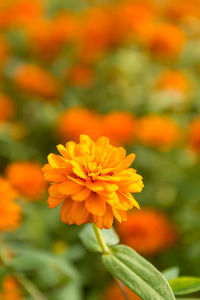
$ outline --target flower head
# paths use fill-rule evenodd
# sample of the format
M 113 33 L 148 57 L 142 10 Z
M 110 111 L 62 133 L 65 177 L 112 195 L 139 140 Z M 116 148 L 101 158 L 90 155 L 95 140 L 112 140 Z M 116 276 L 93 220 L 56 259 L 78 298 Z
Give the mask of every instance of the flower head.
M 56 78 L 50 73 L 41 67 L 37 65 L 31 64 L 28 64 L 20 66 L 14 71 L 14 81 L 17 87 L 19 87 L 22 91 L 27 92 L 34 95 L 39 96 L 46 98 L 55 98 L 59 95 L 60 89 L 59 84 Z
M 12 118 L 13 115 L 15 110 L 15 106 L 14 103 L 8 96 L 1 93 L 0 94 L 0 122 L 5 121 L 6 121 Z
M 0 292 L 0 299 L 3 300 L 23 300 L 24 298 L 23 294 L 18 284 L 14 278 L 10 276 L 6 276 L 3 281 L 2 286 L 2 288 Z
M 44 193 L 46 186 L 44 179 L 42 175 L 41 168 L 39 164 L 38 163 L 26 162 L 15 162 L 8 165 L 6 170 L 6 174 L 8 179 L 21 195 L 30 200 L 36 200 L 40 199 L 40 196 Z
M 200 153 L 200 118 L 195 118 L 191 123 L 189 127 L 188 138 L 189 145 L 192 150 L 197 153 Z
M 71 139 L 77 141 L 79 140 L 80 134 L 86 134 L 88 135 L 95 140 L 101 136 L 102 136 L 102 121 L 101 116 L 97 113 L 92 111 L 85 108 L 77 107 L 66 110 L 59 117 L 57 125 L 57 130 L 59 134 L 60 137 L 64 140 Z
M 138 132 L 138 137 L 140 141 L 144 144 L 148 146 L 152 146 L 161 149 L 166 149 L 171 147 L 179 140 L 180 136 L 180 132 L 178 127 L 174 121 L 167 117 L 163 117 L 158 115 L 145 115 L 140 121 L 138 127 L 140 129 Z
M 116 227 L 121 238 L 122 242 L 128 245 L 140 253 L 144 255 L 154 255 L 171 246 L 175 243 L 177 234 L 175 229 L 167 217 L 163 214 L 159 212 L 149 209 L 142 209 L 144 210 L 135 212 L 133 211 L 128 214 L 128 221 Z
M 5 230 L 9 230 L 7 231 L 13 230 L 17 228 L 20 222 L 21 213 L 21 209 L 19 205 L 14 201 L 17 196 L 17 193 L 7 180 L 6 180 L 1 177 L 0 178 L 0 231 Z
M 54 208 L 62 203 L 61 214 L 61 219 L 64 223 L 80 225 L 84 223 L 90 223 L 94 222 L 99 228 L 111 228 L 114 216 L 120 222 L 124 221 L 128 218 L 126 211 L 130 209 L 134 206 L 138 208 L 138 204 L 131 193 L 136 193 L 141 191 L 143 187 L 142 177 L 136 173 L 136 170 L 129 168 L 135 157 L 134 153 L 126 156 L 126 151 L 121 147 L 114 147 L 109 143 L 109 139 L 105 137 L 99 138 L 96 143 L 86 135 L 81 135 L 79 144 L 72 142 L 68 142 L 65 148 L 62 144 L 57 147 L 61 155 L 50 154 L 48 157 L 49 164 L 46 164 L 43 169 L 45 179 L 51 182 L 49 193 L 48 203 L 50 208 Z

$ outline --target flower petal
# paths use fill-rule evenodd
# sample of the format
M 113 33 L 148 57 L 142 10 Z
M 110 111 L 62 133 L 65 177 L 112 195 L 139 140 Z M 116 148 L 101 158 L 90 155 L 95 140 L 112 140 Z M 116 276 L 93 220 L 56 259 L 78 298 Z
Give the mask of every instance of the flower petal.
M 85 208 L 85 204 L 80 202 L 73 202 L 71 215 L 74 223 L 78 224 L 76 225 L 80 225 L 84 223 L 85 223 L 86 220 L 89 214 L 88 210 Z
M 71 215 L 71 211 L 73 202 L 70 198 L 66 199 L 62 205 L 61 210 L 61 219 L 63 223 L 72 224 L 73 224 L 73 221 Z
M 89 189 L 85 188 L 84 188 L 77 193 L 73 195 L 72 194 L 72 199 L 76 201 L 83 201 L 87 198 L 88 198 L 91 192 Z
M 58 191 L 63 194 L 66 195 L 72 195 L 77 193 L 82 189 L 82 185 L 80 185 L 72 181 L 68 180 L 67 182 L 67 180 L 63 182 L 58 184 L 57 187 L 58 185 Z
M 106 205 L 104 199 L 100 197 L 95 193 L 91 193 L 89 197 L 86 200 L 85 205 L 88 211 L 93 214 L 99 216 L 103 216 L 105 212 L 106 208 Z
M 60 205 L 64 200 L 65 199 L 59 198 L 61 199 L 50 197 L 49 197 L 47 201 L 48 204 L 50 209 L 53 208 L 54 208 Z

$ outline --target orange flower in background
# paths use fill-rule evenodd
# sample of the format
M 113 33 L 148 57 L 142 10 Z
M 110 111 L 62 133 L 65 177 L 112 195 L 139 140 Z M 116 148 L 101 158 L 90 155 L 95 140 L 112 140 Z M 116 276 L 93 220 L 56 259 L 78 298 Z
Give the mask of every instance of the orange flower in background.
M 188 142 L 191 149 L 198 153 L 200 153 L 200 118 L 197 118 L 191 122 L 189 126 L 188 133 Z
M 155 255 L 168 248 L 174 245 L 177 239 L 177 234 L 175 229 L 169 219 L 162 213 L 149 209 L 144 209 L 140 211 L 133 211 L 128 214 L 128 218 L 127 222 L 117 226 L 117 230 L 120 236 L 122 243 L 124 243 L 131 247 L 138 252 L 144 255 Z
M 23 294 L 20 288 L 18 283 L 17 282 L 14 278 L 10 276 L 6 276 L 3 281 L 2 286 L 2 288 L 0 292 L 0 300 L 23 300 L 24 298 Z
M 111 283 L 107 288 L 102 299 L 103 300 L 123 300 L 125 299 L 120 289 L 116 283 Z M 142 299 L 133 292 L 126 286 L 125 287 L 126 291 L 130 300 L 140 300 Z
M 29 42 L 31 46 L 31 50 L 45 60 L 54 58 L 62 49 L 66 42 L 70 41 L 74 39 L 77 33 L 77 22 L 74 16 L 68 12 L 58 14 L 54 19 L 45 19 L 40 18 L 29 24 L 29 25 L 26 29 Z
M 126 151 L 121 147 L 114 147 L 109 144 L 109 139 L 105 137 L 99 138 L 96 143 L 90 139 L 87 135 L 81 135 L 79 144 L 72 142 L 68 142 L 65 148 L 62 144 L 57 147 L 61 155 L 50 154 L 48 157 L 49 164 L 46 164 L 43 169 L 45 179 L 51 183 L 49 190 L 49 194 L 48 203 L 50 208 L 54 208 L 62 203 L 61 212 L 61 221 L 68 224 L 75 224 L 80 225 L 86 223 L 95 223 L 100 229 L 105 228 L 111 228 L 114 216 L 120 222 L 124 221 L 128 218 L 126 211 L 130 209 L 134 206 L 138 208 L 138 204 L 131 193 L 136 193 L 141 191 L 143 187 L 142 177 L 136 173 L 136 170 L 129 168 L 135 157 L 134 153 L 126 156 Z
M 79 140 L 80 134 L 86 134 L 90 136 L 91 138 L 95 140 L 102 135 L 102 120 L 100 116 L 96 113 L 92 111 L 85 108 L 80 108 L 76 107 L 78 108 L 72 108 L 67 110 L 60 115 L 58 121 L 57 125 L 57 129 L 59 136 L 63 139 L 61 140 L 66 140 L 71 139 L 77 141 Z
M 4 122 L 10 120 L 13 116 L 15 111 L 15 107 L 14 103 L 7 95 L 0 93 L 0 122 Z
M 104 52 L 108 50 L 113 43 L 114 29 L 115 28 L 113 23 L 112 12 L 106 7 L 93 7 L 88 9 L 85 13 L 80 20 L 79 31 L 77 38 L 77 45 L 79 50 L 79 54 L 82 60 L 88 62 L 93 61 L 100 58 Z
M 0 231 L 6 230 L 10 231 L 15 229 L 19 226 L 21 217 L 21 209 L 19 205 L 14 201 L 17 197 L 17 193 L 7 180 L 3 179 L 5 178 L 0 177 Z
M 144 144 L 148 146 L 150 146 L 162 149 L 166 149 L 171 147 L 175 145 L 180 139 L 180 131 L 178 127 L 175 122 L 171 119 L 167 117 L 156 115 L 146 115 L 139 121 L 138 126 L 138 132 L 137 134 L 140 141 Z
M 13 186 L 17 189 L 21 196 L 25 196 L 24 197 L 29 199 L 30 200 L 39 200 L 41 196 L 42 196 L 46 189 L 46 185 L 43 177 L 41 171 L 41 167 L 38 163 L 26 162 L 15 162 L 9 164 L 6 169 L 6 173 L 7 177 Z
M 27 92 L 34 95 L 39 96 L 46 98 L 57 98 L 60 92 L 60 87 L 59 83 L 55 77 L 50 73 L 48 71 L 37 65 L 31 64 L 24 64 L 26 65 L 21 65 L 17 68 L 15 70 L 13 76 L 14 81 L 15 85 L 25 92 Z
M 125 112 L 115 112 L 113 111 L 104 117 L 103 124 L 104 122 L 104 135 L 109 137 L 110 141 L 114 144 L 117 145 L 121 144 L 125 144 L 134 140 L 136 132 L 136 126 L 137 122 L 135 117 L 129 113 Z
M 38 0 L 31 0 L 33 1 L 25 0 L 7 0 L 5 1 L 1 1 L 0 6 L 0 27 L 7 29 L 13 26 L 18 26 L 25 25 L 28 23 L 33 22 L 35 18 L 39 17 L 43 12 L 42 1 Z
M 166 5 L 164 7 L 163 12 L 164 10 L 164 15 L 176 21 L 180 21 L 187 22 L 193 18 L 199 18 L 200 16 L 200 5 L 199 0 L 194 0 L 190 1 L 186 0 L 169 0 L 171 1 L 167 1 Z
M 90 67 L 82 65 L 76 65 L 69 69 L 67 79 L 69 80 L 70 84 L 84 88 L 90 86 L 92 83 L 94 79 L 94 75 L 93 71 Z
M 144 35 L 144 42 L 152 53 L 156 56 L 163 58 L 170 58 L 179 54 L 181 51 L 185 43 L 185 36 L 183 31 L 177 26 L 170 23 L 156 23 L 158 24 L 153 24 L 149 27 Z
M 120 40 L 120 39 L 123 40 L 130 37 L 139 37 L 141 33 L 142 34 L 146 27 L 148 27 L 152 22 L 155 17 L 156 11 L 155 3 L 152 3 L 155 1 L 134 1 L 134 3 L 130 1 L 125 1 L 125 3 L 121 2 L 119 5 L 115 5 L 114 10 L 115 23 L 114 24 L 116 38 Z
M 158 79 L 157 83 L 157 87 L 160 89 L 167 89 L 179 92 L 185 94 L 187 94 L 189 91 L 191 86 L 190 82 L 187 77 L 183 72 L 175 70 L 167 70 L 162 73 Z

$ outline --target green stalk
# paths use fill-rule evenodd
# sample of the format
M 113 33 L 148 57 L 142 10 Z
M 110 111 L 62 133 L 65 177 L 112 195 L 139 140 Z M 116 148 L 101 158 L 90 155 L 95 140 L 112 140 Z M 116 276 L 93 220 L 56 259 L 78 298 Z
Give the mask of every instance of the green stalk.
M 92 226 L 96 237 L 100 247 L 104 255 L 105 254 L 110 254 L 110 250 L 103 238 L 102 233 L 101 235 L 101 230 L 93 223 L 92 222 Z M 120 289 L 123 296 L 124 296 L 125 300 L 130 300 L 130 299 L 126 291 L 125 286 L 122 282 L 115 278 L 114 278 Z

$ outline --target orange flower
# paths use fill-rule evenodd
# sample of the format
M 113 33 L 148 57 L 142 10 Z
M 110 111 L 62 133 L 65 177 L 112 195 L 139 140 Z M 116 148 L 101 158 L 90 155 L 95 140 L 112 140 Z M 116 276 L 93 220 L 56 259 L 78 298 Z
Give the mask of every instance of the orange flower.
M 93 72 L 91 68 L 83 65 L 74 65 L 68 72 L 68 79 L 70 82 L 72 84 L 83 88 L 86 87 L 90 86 L 94 78 L 94 76 Z
M 43 169 L 45 179 L 52 183 L 49 189 L 49 195 L 48 203 L 50 208 L 54 208 L 62 203 L 61 214 L 61 219 L 64 223 L 80 225 L 84 223 L 90 223 L 94 222 L 99 228 L 111 228 L 114 216 L 120 222 L 125 221 L 127 217 L 126 211 L 130 209 L 134 206 L 138 208 L 138 204 L 131 193 L 141 192 L 143 186 L 142 177 L 137 174 L 135 170 L 129 167 L 133 162 L 135 155 L 131 154 L 126 157 L 126 151 L 121 147 L 114 147 L 109 144 L 109 139 L 105 137 L 99 138 L 96 143 L 90 139 L 87 135 L 81 135 L 79 144 L 72 142 L 68 142 L 65 148 L 62 144 L 57 147 L 61 155 L 50 154 L 48 157 L 49 164 L 46 164 Z
M 200 118 L 195 118 L 197 119 L 193 120 L 189 126 L 189 130 L 188 139 L 189 145 L 191 148 L 193 150 L 198 153 L 200 153 Z
M 77 26 L 75 18 L 72 14 L 66 13 L 62 13 L 57 16 L 53 19 L 44 19 L 40 18 L 29 24 L 30 25 L 26 28 L 29 41 L 32 50 L 43 59 L 51 59 L 55 57 L 59 52 L 68 40 L 73 40 L 77 30 Z
M 167 117 L 163 117 L 155 115 L 147 115 L 142 118 L 139 122 L 138 127 L 138 137 L 141 142 L 148 146 L 152 146 L 157 148 L 164 149 L 171 147 L 180 139 L 180 132 L 177 126 L 174 121 Z
M 78 141 L 79 139 L 80 134 L 86 134 L 88 135 L 95 140 L 102 135 L 102 121 L 100 116 L 96 113 L 87 109 L 83 108 L 77 108 L 79 107 L 75 108 L 72 108 L 62 113 L 59 117 L 57 126 L 57 130 L 61 138 L 64 140 L 72 139 L 73 140 Z
M 106 290 L 104 295 L 103 300 L 115 300 L 113 299 L 119 300 L 123 300 L 125 299 L 122 293 L 116 283 L 111 283 Z M 141 298 L 139 297 L 127 287 L 125 285 L 125 288 L 130 300 L 141 300 Z
M 16 229 L 19 226 L 21 214 L 21 210 L 17 203 L 14 202 L 14 200 L 17 196 L 17 194 L 15 190 L 11 186 L 9 182 L 1 177 L 0 178 L 0 231 L 4 230 L 8 230 L 8 231 Z
M 6 169 L 6 174 L 8 178 L 12 184 L 18 191 L 22 196 L 31 200 L 39 200 L 42 195 L 45 191 L 46 185 L 41 172 L 41 168 L 39 164 L 38 163 L 24 162 L 16 162 L 9 164 Z
M 23 300 L 24 298 L 24 297 L 20 288 L 17 282 L 14 278 L 10 276 L 6 276 L 4 279 L 2 284 L 2 288 L 0 292 L 0 300 Z
M 106 115 L 103 122 L 104 124 L 104 132 L 105 136 L 108 136 L 112 143 L 116 145 L 123 144 L 130 142 L 135 138 L 136 128 L 136 118 L 130 114 L 125 112 L 111 112 L 110 114 Z
M 141 33 L 145 30 L 145 28 L 149 26 L 153 20 L 154 19 L 156 10 L 153 1 L 136 1 L 136 3 L 131 2 L 129 1 L 125 1 L 125 3 L 119 3 L 121 4 L 115 6 L 114 10 L 115 24 L 114 22 L 115 34 L 119 37 L 117 38 L 123 40 L 130 37 L 139 37 Z
M 159 212 L 149 209 L 144 209 L 141 211 L 134 211 L 129 213 L 127 222 L 117 226 L 117 230 L 121 238 L 122 242 L 126 244 L 131 247 L 138 252 L 144 255 L 153 255 L 157 254 L 167 248 L 172 246 L 176 242 L 177 235 L 175 230 L 171 223 L 165 215 Z
M 14 104 L 14 102 L 7 96 L 1 93 L 0 94 L 0 122 L 2 122 L 3 120 L 3 122 L 8 120 L 11 119 L 14 114 L 15 109 Z
M 114 26 L 110 10 L 104 7 L 94 7 L 87 10 L 80 23 L 80 27 L 77 42 L 77 44 L 82 61 L 89 61 L 89 62 L 94 60 L 99 59 L 106 50 L 108 50 L 113 43 Z
M 178 27 L 177 26 L 170 23 L 160 23 L 156 24 L 152 24 L 152 26 L 149 26 L 149 30 L 147 30 L 146 35 L 144 38 L 144 41 L 147 45 L 150 50 L 153 54 L 162 58 L 170 58 L 179 54 L 182 49 L 185 42 L 185 36 L 183 31 Z
M 41 15 L 43 10 L 41 5 L 41 1 L 37 0 L 31 0 L 33 1 L 25 0 L 7 0 L 5 1 L 1 1 L 0 6 L 0 27 L 2 27 L 6 29 L 10 27 L 15 26 L 25 25 L 28 23 L 33 22 L 33 20 L 37 17 Z
M 189 22 L 187 21 L 194 19 L 192 18 L 197 18 L 197 20 L 200 16 L 200 11 L 199 0 L 194 0 L 190 1 L 186 0 L 169 0 L 171 1 L 167 1 L 167 3 L 164 7 L 164 13 L 167 17 L 172 19 L 176 21 L 180 21 L 180 20 L 184 22 Z
M 14 81 L 17 86 L 24 91 L 35 95 L 47 98 L 54 98 L 58 96 L 60 91 L 59 83 L 58 82 L 56 78 L 50 73 L 44 69 L 39 66 L 31 64 L 26 64 L 18 67 L 14 72 Z
M 189 92 L 190 88 L 190 83 L 188 79 L 184 73 L 180 71 L 172 70 L 167 70 L 161 74 L 158 80 L 157 85 L 159 89 L 167 89 L 172 90 L 185 94 Z

